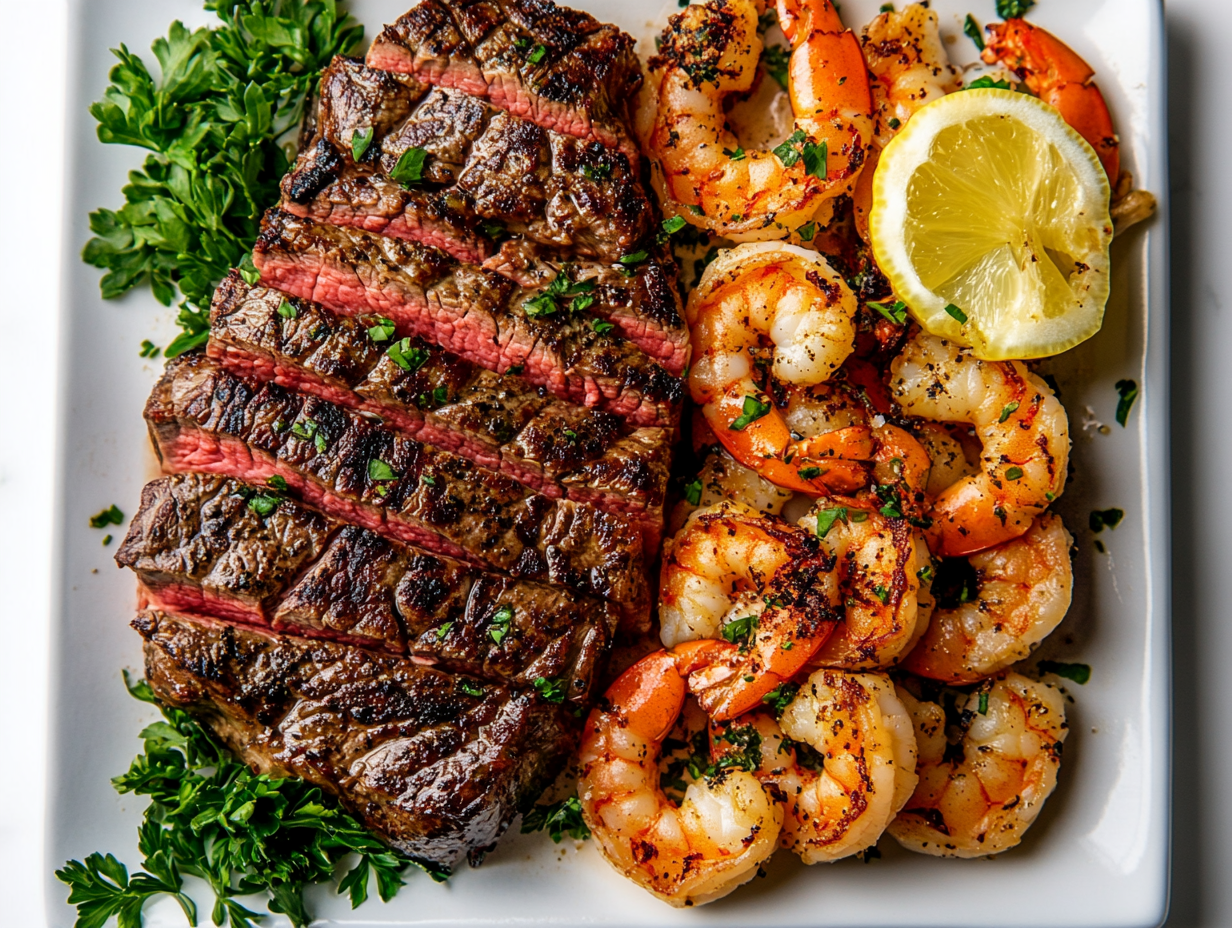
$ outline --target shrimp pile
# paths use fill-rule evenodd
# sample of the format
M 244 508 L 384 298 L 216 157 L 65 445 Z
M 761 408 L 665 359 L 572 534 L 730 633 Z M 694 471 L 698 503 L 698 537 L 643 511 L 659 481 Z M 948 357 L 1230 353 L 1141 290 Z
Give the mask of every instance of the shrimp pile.
M 936 856 L 979 858 L 1019 845 L 1056 785 L 1067 728 L 1062 690 L 1037 680 L 1029 659 L 1066 619 L 1075 586 L 1072 537 L 1055 509 L 1069 477 L 1070 424 L 1053 382 L 1021 360 L 987 361 L 914 325 L 866 256 L 867 214 L 878 153 L 923 106 L 963 87 L 963 73 L 949 61 L 936 13 L 919 3 L 883 11 L 856 36 L 828 0 L 778 0 L 775 10 L 791 49 L 785 87 L 795 115 L 794 134 L 775 151 L 744 151 L 725 119 L 726 105 L 756 87 L 768 6 L 762 0 L 705 0 L 671 17 L 637 106 L 637 126 L 665 213 L 737 244 L 718 250 L 686 298 L 693 362 L 687 376 L 695 465 L 685 471 L 663 554 L 658 590 L 659 649 L 623 672 L 585 724 L 580 759 L 581 810 L 604 857 L 620 872 L 672 905 L 697 905 L 735 890 L 780 847 L 810 865 L 869 854 L 885 833 L 909 851 Z M 1150 215 L 1150 194 L 1133 195 L 1108 107 L 1086 63 L 1055 37 L 1019 18 L 987 26 L 982 62 L 1049 103 L 1092 145 L 1119 195 L 1124 225 Z

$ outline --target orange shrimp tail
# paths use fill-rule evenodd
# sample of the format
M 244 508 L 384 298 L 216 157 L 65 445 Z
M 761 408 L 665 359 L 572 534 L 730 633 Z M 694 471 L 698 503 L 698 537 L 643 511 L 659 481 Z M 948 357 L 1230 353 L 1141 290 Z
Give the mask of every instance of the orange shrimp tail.
M 842 32 L 845 28 L 831 0 L 776 0 L 779 23 L 786 37 L 793 47 L 799 46 L 814 32 Z
M 1069 125 L 1077 131 L 1096 151 L 1111 183 L 1115 185 L 1120 175 L 1119 144 L 1105 99 L 1092 79 L 1095 72 L 1073 49 L 1047 31 L 1021 19 L 1010 19 L 1003 23 L 989 24 L 990 37 L 982 54 L 983 61 L 990 64 L 1001 63 L 1017 72 L 1031 91 L 1058 110 Z
M 605 694 L 605 701 L 621 715 L 626 725 L 644 737 L 657 743 L 667 737 L 681 712 L 687 691 L 684 678 L 677 669 L 675 657 L 665 649 L 648 655 L 626 670 L 609 688 Z M 591 724 L 601 707 L 592 711 Z

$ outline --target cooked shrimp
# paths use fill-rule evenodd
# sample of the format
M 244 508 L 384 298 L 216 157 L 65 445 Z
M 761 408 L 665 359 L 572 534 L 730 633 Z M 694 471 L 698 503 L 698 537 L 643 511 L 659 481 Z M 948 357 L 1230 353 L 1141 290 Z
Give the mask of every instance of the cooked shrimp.
M 795 118 L 793 135 L 773 151 L 744 151 L 726 123 L 725 100 L 751 90 L 764 44 L 758 32 L 758 18 L 767 9 L 764 0 L 710 0 L 692 5 L 669 19 L 657 54 L 649 59 L 647 80 L 638 106 L 637 129 L 652 158 L 652 179 L 659 190 L 665 211 L 737 241 L 782 240 L 811 219 L 826 201 L 849 190 L 861 171 L 872 126 L 868 76 L 857 38 L 843 26 L 830 0 L 778 0 L 779 22 L 793 49 L 788 66 L 790 99 Z
M 905 807 L 889 826 L 889 833 L 906 849 L 935 856 L 971 858 L 998 853 L 1017 846 L 1055 787 L 1062 746 L 1067 733 L 1063 697 L 1057 688 L 1008 672 L 990 681 L 963 701 L 956 723 L 947 727 L 946 711 L 936 703 L 919 700 L 900 686 L 899 695 L 914 720 L 919 755 L 917 765 L 919 783 Z
M 757 706 L 763 696 L 797 673 L 830 635 L 837 620 L 838 589 L 834 561 L 811 532 L 781 520 L 760 516 L 754 509 L 728 502 L 694 512 L 680 533 L 665 546 L 660 586 L 661 639 L 669 647 L 700 639 L 714 639 L 716 659 L 696 669 L 689 686 L 712 718 L 729 719 Z
M 925 491 L 927 496 L 935 497 L 951 485 L 963 478 L 977 473 L 979 469 L 979 443 L 939 423 L 920 421 L 913 425 L 914 433 L 928 455 L 931 464 Z
M 751 773 L 729 768 L 689 785 L 678 807 L 661 790 L 658 760 L 662 744 L 681 714 L 687 689 L 673 654 L 660 650 L 633 665 L 613 683 L 600 707 L 590 712 L 580 747 L 578 788 L 582 814 L 603 856 L 617 870 L 654 895 L 675 906 L 698 905 L 722 897 L 755 876 L 759 865 L 774 852 L 784 813 Z
M 904 518 L 888 518 L 875 509 L 859 508 L 840 498 L 824 499 L 800 521 L 801 526 L 817 530 L 822 547 L 836 559 L 843 618 L 809 663 L 815 666 L 853 670 L 889 667 L 919 636 L 916 629 L 921 619 L 929 620 L 919 609 L 920 570 L 928 561 L 926 545 Z
M 911 339 L 891 365 L 891 392 L 907 414 L 944 422 L 971 423 L 982 445 L 979 473 L 958 480 L 939 494 L 930 513 L 935 522 L 929 544 L 942 556 L 969 555 L 1026 533 L 1033 519 L 1061 494 L 1066 481 L 1069 442 L 1067 414 L 1048 385 L 1018 361 L 983 362 L 951 341 L 919 332 Z
M 737 748 L 747 755 L 753 747 L 761 751 L 756 775 L 785 805 L 785 816 L 778 842 L 810 864 L 833 861 L 862 852 L 876 843 L 893 817 L 911 797 L 917 783 L 915 735 L 911 718 L 888 677 L 881 674 L 856 674 L 823 669 L 810 676 L 787 706 L 777 724 L 769 712 L 758 712 L 724 724 L 712 724 L 713 753 L 719 762 Z
M 866 480 L 863 467 L 854 461 L 872 456 L 871 433 L 866 425 L 853 425 L 808 438 L 796 438 L 781 408 L 793 388 L 806 388 L 826 382 L 849 356 L 854 345 L 856 300 L 846 283 L 821 255 L 789 244 L 745 244 L 726 251 L 710 264 L 687 301 L 686 314 L 691 330 L 694 360 L 689 376 L 690 391 L 716 436 L 735 458 L 779 486 L 811 494 L 856 488 Z
M 1070 551 L 1073 541 L 1057 515 L 1049 513 L 1038 517 L 1024 535 L 968 558 L 977 576 L 978 592 L 970 601 L 935 611 L 927 632 L 901 666 L 921 676 L 950 683 L 973 683 L 1026 657 L 1066 616 L 1071 600 L 1073 578 Z
M 961 76 L 949 61 L 939 31 L 937 14 L 917 2 L 899 11 L 889 10 L 878 15 L 862 32 L 861 45 L 869 71 L 875 118 L 873 140 L 868 161 L 853 192 L 857 232 L 867 241 L 867 222 L 872 200 L 872 181 L 879 153 L 916 111 L 929 102 L 961 88 Z
M 670 522 L 672 532 L 678 531 L 693 512 L 702 507 L 707 507 L 726 500 L 744 504 L 764 516 L 777 516 L 793 495 L 790 491 L 783 490 L 734 459 L 721 447 L 707 455 L 695 479 L 686 486 L 686 495 L 673 509 Z
M 988 35 L 981 57 L 987 64 L 1003 64 L 1017 73 L 1032 92 L 1058 110 L 1067 123 L 1095 149 L 1111 183 L 1115 186 L 1120 174 L 1119 143 L 1105 99 L 1093 80 L 1094 70 L 1066 44 L 1045 30 L 1022 19 L 1012 18 L 1002 23 L 991 23 L 985 28 Z

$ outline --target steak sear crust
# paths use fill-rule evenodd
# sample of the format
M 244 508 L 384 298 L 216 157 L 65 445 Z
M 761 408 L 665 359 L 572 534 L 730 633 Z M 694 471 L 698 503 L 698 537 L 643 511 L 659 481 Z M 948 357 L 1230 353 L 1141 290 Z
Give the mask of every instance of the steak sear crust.
M 199 716 L 235 754 L 261 773 L 300 777 L 337 796 L 343 805 L 390 844 L 417 859 L 449 867 L 467 852 L 475 859 L 494 844 L 518 812 L 526 810 L 563 767 L 579 726 L 567 707 L 546 702 L 525 689 L 517 690 L 344 644 L 274 634 L 194 617 L 144 610 L 132 623 L 144 640 L 146 678 L 159 698 Z

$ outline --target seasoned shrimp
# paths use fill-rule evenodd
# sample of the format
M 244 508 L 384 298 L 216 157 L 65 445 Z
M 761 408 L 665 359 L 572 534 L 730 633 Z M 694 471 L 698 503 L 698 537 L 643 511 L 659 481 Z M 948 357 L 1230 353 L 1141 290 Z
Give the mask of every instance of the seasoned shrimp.
M 790 391 L 824 383 L 838 370 L 854 348 L 856 300 L 846 283 L 821 255 L 789 244 L 745 244 L 726 251 L 710 264 L 687 301 L 686 314 L 690 326 L 694 360 L 689 376 L 689 389 L 718 439 L 737 460 L 783 488 L 812 493 L 853 489 L 865 481 L 864 469 L 857 461 L 872 457 L 871 433 L 866 424 L 851 424 L 807 439 L 790 427 L 781 406 L 790 406 Z
M 777 516 L 793 495 L 790 491 L 783 490 L 734 459 L 721 447 L 707 455 L 695 479 L 685 486 L 685 496 L 673 509 L 670 522 L 672 532 L 679 531 L 689 516 L 699 508 L 711 506 L 725 500 L 742 503 L 764 516 Z
M 764 44 L 758 32 L 758 20 L 767 7 L 763 0 L 710 0 L 690 6 L 670 19 L 657 54 L 649 59 L 647 80 L 638 106 L 637 130 L 652 157 L 652 179 L 659 190 L 665 211 L 737 241 L 782 240 L 815 216 L 826 201 L 849 190 L 861 171 L 872 126 L 868 76 L 857 38 L 843 26 L 830 0 L 778 0 L 779 23 L 793 48 L 788 66 L 790 99 L 795 119 L 793 135 L 773 151 L 743 150 L 726 122 L 725 100 L 751 90 Z
M 1073 578 L 1070 549 L 1074 541 L 1056 514 L 1038 516 L 1025 535 L 968 558 L 977 576 L 978 592 L 970 601 L 934 611 L 927 633 L 902 663 L 903 668 L 924 677 L 951 683 L 973 683 L 1026 657 L 1066 616 L 1071 600 Z
M 715 719 L 731 718 L 757 706 L 763 696 L 797 673 L 833 631 L 837 618 L 838 591 L 834 558 L 820 546 L 814 534 L 784 521 L 760 516 L 754 509 L 727 502 L 695 512 L 680 533 L 665 546 L 660 586 L 661 640 L 669 647 L 700 639 L 713 639 L 715 659 L 692 674 L 690 687 L 705 710 Z
M 858 507 L 840 498 L 824 499 L 799 524 L 817 531 L 822 547 L 836 559 L 843 618 L 836 629 L 816 653 L 809 665 L 852 670 L 889 667 L 920 637 L 921 623 L 928 624 L 928 613 L 920 610 L 921 569 L 930 562 L 924 541 L 903 518 L 888 518 L 878 511 Z
M 913 424 L 913 431 L 929 457 L 930 469 L 925 488 L 926 496 L 935 497 L 962 478 L 975 474 L 979 471 L 979 443 L 939 423 L 923 421 Z
M 917 783 L 915 735 L 911 718 L 886 675 L 820 670 L 810 676 L 787 706 L 778 722 L 766 711 L 757 712 L 728 723 L 712 724 L 712 751 L 717 761 L 739 749 L 747 756 L 755 746 L 761 752 L 756 776 L 785 806 L 785 816 L 778 842 L 810 864 L 833 861 L 862 852 L 875 844 L 893 818 L 911 796 Z
M 654 895 L 675 906 L 699 905 L 723 896 L 754 877 L 760 864 L 774 852 L 784 813 L 752 774 L 731 767 L 689 785 L 678 807 L 661 790 L 658 762 L 662 744 L 680 716 L 687 689 L 675 656 L 662 650 L 640 660 L 616 680 L 586 722 L 579 754 L 579 795 L 583 816 L 602 854 L 614 868 Z
M 900 686 L 899 695 L 915 723 L 919 782 L 910 800 L 889 826 L 889 833 L 906 849 L 935 856 L 970 858 L 999 853 L 1018 845 L 1056 785 L 1062 746 L 1067 733 L 1063 697 L 1058 689 L 1013 673 L 1004 673 L 965 698 L 948 727 L 946 711 L 936 703 L 920 700 Z
M 897 11 L 889 10 L 878 15 L 863 31 L 861 38 L 862 48 L 869 71 L 875 118 L 873 140 L 868 161 L 853 191 L 856 228 L 861 237 L 867 240 L 868 217 L 872 201 L 872 182 L 879 153 L 916 111 L 928 103 L 961 87 L 961 76 L 949 61 L 939 31 L 937 14 L 917 2 Z
M 1070 443 L 1066 413 L 1048 385 L 1018 361 L 983 362 L 951 341 L 918 332 L 891 365 L 891 392 L 907 414 L 944 422 L 971 423 L 982 445 L 979 473 L 958 480 L 939 494 L 930 512 L 935 522 L 929 542 L 941 556 L 969 555 L 1026 533 L 1034 518 L 1061 494 L 1065 484 Z

